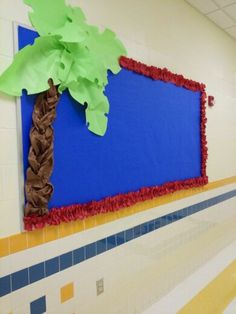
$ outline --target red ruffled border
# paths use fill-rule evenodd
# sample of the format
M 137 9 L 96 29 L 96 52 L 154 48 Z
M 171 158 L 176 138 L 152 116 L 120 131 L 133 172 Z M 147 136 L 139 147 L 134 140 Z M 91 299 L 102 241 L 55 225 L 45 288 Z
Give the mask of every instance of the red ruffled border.
M 183 87 L 192 91 L 201 92 L 201 158 L 201 177 L 167 183 L 160 186 L 149 187 L 145 187 L 137 191 L 123 194 L 119 194 L 111 197 L 107 197 L 99 201 L 94 201 L 83 204 L 78 204 L 51 209 L 47 215 L 42 216 L 32 215 L 24 217 L 24 224 L 25 230 L 30 231 L 36 229 L 40 229 L 48 225 L 58 225 L 62 222 L 67 222 L 74 221 L 78 219 L 82 220 L 87 217 L 109 212 L 114 212 L 122 208 L 128 207 L 140 202 L 148 200 L 184 189 L 190 189 L 202 186 L 208 183 L 208 178 L 206 174 L 207 148 L 206 133 L 206 98 L 205 85 L 185 78 L 181 75 L 175 74 L 166 69 L 162 69 L 151 66 L 149 66 L 126 57 L 120 57 L 120 65 L 124 68 L 146 76 L 156 80 L 161 80 L 165 82 L 172 83 L 179 87 Z

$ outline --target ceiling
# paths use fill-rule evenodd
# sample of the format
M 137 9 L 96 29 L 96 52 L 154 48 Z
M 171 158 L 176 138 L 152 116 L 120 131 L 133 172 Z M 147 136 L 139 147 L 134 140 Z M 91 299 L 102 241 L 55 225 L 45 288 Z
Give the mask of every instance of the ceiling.
M 236 39 L 236 0 L 186 0 L 186 3 L 187 2 L 196 8 L 202 13 L 210 19 L 221 28 L 223 29 L 229 34 Z

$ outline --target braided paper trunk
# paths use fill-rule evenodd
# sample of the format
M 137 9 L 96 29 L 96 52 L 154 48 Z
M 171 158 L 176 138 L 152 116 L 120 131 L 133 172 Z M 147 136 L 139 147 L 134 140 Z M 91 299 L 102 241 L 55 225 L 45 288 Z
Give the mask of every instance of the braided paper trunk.
M 53 192 L 53 187 L 50 182 L 50 178 L 53 170 L 54 158 L 53 154 L 54 142 L 54 133 L 52 125 L 56 117 L 56 109 L 59 99 L 59 94 L 56 86 L 54 86 L 53 81 L 49 79 L 49 90 L 41 93 L 37 97 L 32 116 L 33 125 L 30 131 L 30 142 L 31 144 L 28 157 L 29 166 L 26 175 L 25 191 L 26 197 L 25 216 L 32 214 L 43 215 L 48 213 L 48 204 Z

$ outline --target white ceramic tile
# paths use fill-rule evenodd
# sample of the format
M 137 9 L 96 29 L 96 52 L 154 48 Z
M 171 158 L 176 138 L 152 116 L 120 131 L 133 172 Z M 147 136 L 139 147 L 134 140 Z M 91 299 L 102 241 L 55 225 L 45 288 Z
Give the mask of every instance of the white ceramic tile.
M 0 129 L 0 145 L 1 149 L 0 160 L 0 165 L 5 165 L 3 166 L 10 165 L 15 165 L 18 163 L 17 154 L 17 138 L 16 129 Z
M 59 287 L 55 286 L 53 291 L 53 289 L 45 291 L 45 292 L 47 295 L 47 314 L 56 314 L 56 311 L 59 311 L 61 305 L 60 302 L 60 297 L 58 291 Z M 47 280 L 47 285 L 49 285 L 50 286 L 53 282 L 53 278 L 50 279 L 52 280 Z
M 11 21 L 15 21 L 27 24 L 29 24 L 28 15 L 30 8 L 25 5 L 22 0 L 12 0 L 14 1 L 1 0 L 0 5 L 0 18 L 5 19 L 7 19 Z
M 12 58 L 10 57 L 5 56 L 0 54 L 0 74 L 7 69 L 7 67 L 11 64 L 12 60 Z
M 60 305 L 60 309 L 61 313 L 68 313 L 72 314 L 75 313 L 76 308 L 75 307 L 75 301 L 74 299 L 75 298 L 71 299 Z M 53 312 L 56 314 L 57 314 L 57 311 Z
M 221 10 L 217 10 L 207 15 L 210 19 L 223 29 L 231 27 L 234 25 L 235 25 L 235 21 L 224 12 Z
M 2 267 L 0 269 L 0 276 L 3 276 L 13 272 L 18 271 L 27 267 L 29 267 L 36 264 L 59 255 L 60 254 L 53 254 L 53 251 L 50 255 L 45 253 L 46 251 L 43 245 L 39 246 L 38 246 L 33 249 L 29 249 L 1 258 L 1 263 Z M 65 249 L 64 252 L 66 252 Z
M 11 311 L 15 314 L 31 314 L 30 311 L 30 305 L 28 304 L 23 304 L 25 305 L 13 307 L 13 311 Z M 26 299 L 21 299 L 24 300 Z
M 228 12 L 228 15 L 232 17 L 236 23 L 236 2 L 233 2 L 235 3 L 231 5 L 224 8 L 224 10 L 227 14 Z
M 19 190 L 18 171 L 18 166 L 7 166 L 3 167 L 3 199 L 6 200 L 11 200 L 18 199 L 19 197 Z
M 234 242 L 218 254 L 213 259 L 208 261 L 205 265 L 180 284 L 167 295 L 158 302 L 142 313 L 144 314 L 152 314 L 156 313 L 157 309 L 162 313 L 176 313 L 198 293 L 236 258 L 236 243 Z
M 13 56 L 13 24 L 11 21 L 0 18 L 0 54 L 3 55 L 11 57 Z
M 0 227 L 0 237 L 7 237 L 7 236 L 19 233 L 22 230 L 20 229 L 21 223 L 21 217 L 18 198 L 17 200 L 0 201 L 0 212 L 1 216 Z
M 224 7 L 236 2 L 235 0 L 214 0 L 214 1 L 218 6 L 222 8 L 223 7 Z
M 224 311 L 223 314 L 234 314 L 236 306 L 236 297 L 227 307 Z
M 232 36 L 236 39 L 236 26 L 230 28 L 229 27 L 226 31 Z
M 0 312 L 5 314 L 6 313 L 11 313 L 12 309 L 11 295 L 9 294 L 0 298 Z
M 15 291 L 11 293 L 11 301 L 14 308 L 18 306 L 21 307 L 26 307 L 30 308 L 30 303 L 35 300 L 45 295 L 46 297 L 46 304 L 48 303 L 49 291 L 48 289 L 47 291 L 47 286 L 49 281 L 53 281 L 53 280 L 52 276 L 50 279 L 41 280 L 25 287 L 21 289 Z M 54 291 L 50 291 L 50 294 L 53 294 Z M 15 313 L 14 310 L 13 313 Z
M 16 126 L 16 108 L 15 99 L 12 97 L 7 96 L 0 93 L 0 129 L 4 128 L 5 129 L 14 128 L 15 130 Z
M 4 173 L 4 168 L 0 166 L 0 201 L 3 200 L 4 196 L 4 188 L 3 190 L 4 182 L 4 177 L 3 179 Z
M 9 257 L 3 258 L 4 264 L 8 264 L 10 258 L 12 265 L 12 271 L 16 271 L 28 266 L 41 262 L 69 251 L 120 231 L 164 215 L 171 212 L 213 197 L 217 195 L 225 193 L 236 188 L 236 184 L 232 184 L 214 190 L 205 192 L 199 195 L 195 195 L 182 200 L 167 204 L 158 208 L 154 208 L 132 216 L 112 222 L 112 223 L 104 225 L 64 238 L 21 252 L 16 253 Z M 188 230 L 192 228 L 192 224 L 198 221 L 209 220 L 208 215 L 208 210 L 206 210 L 201 213 L 195 214 L 193 218 L 186 218 L 182 221 L 174 224 L 176 226 L 171 226 L 173 233 L 176 227 L 178 231 L 179 229 L 178 225 L 181 223 L 182 231 Z M 169 230 L 170 226 L 160 229 L 160 235 L 156 240 L 156 245 L 164 240 L 166 241 L 174 234 L 169 234 Z M 234 202 L 234 200 L 230 200 L 215 206 L 223 209 L 229 203 Z M 134 241 L 147 242 L 146 235 L 140 239 Z M 219 213 L 217 211 L 217 217 L 211 219 L 220 219 Z M 3 267 L 2 271 L 2 275 L 7 274 Z M 210 208 L 210 212 L 214 212 L 214 209 Z M 148 248 L 150 244 L 146 244 Z M 130 246 L 128 244 L 124 246 Z M 7 231 L 6 226 L 5 229 Z
M 75 292 L 76 304 L 75 311 L 80 310 L 84 313 L 96 313 L 96 308 L 103 313 L 105 309 L 114 309 L 114 313 L 131 313 L 135 309 L 142 309 L 146 302 L 150 303 L 155 300 L 155 296 L 164 292 L 171 288 L 179 279 L 180 269 L 185 271 L 186 267 L 181 267 L 182 263 L 193 265 L 195 257 L 200 255 L 197 244 L 200 245 L 203 252 L 203 243 L 205 242 L 210 244 L 213 240 L 218 241 L 217 236 L 217 228 L 210 229 L 211 225 L 206 225 L 190 219 L 179 222 L 135 240 L 125 245 L 59 273 L 42 281 L 29 286 L 24 290 L 16 292 L 14 297 L 15 303 L 20 302 L 25 294 L 25 302 L 29 302 L 42 290 L 47 296 L 49 313 L 55 313 L 52 311 L 61 311 L 67 306 L 61 306 L 59 302 L 59 288 L 67 283 L 71 281 L 75 283 Z M 104 277 L 105 292 L 101 299 L 96 297 L 95 284 L 96 280 Z M 206 237 L 210 230 L 213 232 L 211 240 L 207 242 Z M 226 211 L 226 207 L 219 206 L 218 213 Z M 232 249 L 229 251 L 231 255 L 236 251 Z M 74 305 L 69 303 L 68 307 L 72 309 Z M 223 232 L 226 234 L 229 230 L 224 228 Z M 167 278 L 171 278 L 170 282 L 166 282 Z M 129 295 L 129 300 L 125 300 L 127 295 Z M 29 257 L 25 255 L 25 261 Z M 161 286 L 157 283 L 162 282 Z M 17 261 L 16 255 L 14 260 Z M 231 228 L 234 229 L 232 224 Z
M 219 8 L 217 6 L 212 0 L 186 0 L 187 2 L 196 8 L 200 11 L 205 14 L 213 11 Z
M 16 127 L 16 105 L 15 98 L 11 96 L 6 95 L 0 92 L 0 129 L 15 129 Z

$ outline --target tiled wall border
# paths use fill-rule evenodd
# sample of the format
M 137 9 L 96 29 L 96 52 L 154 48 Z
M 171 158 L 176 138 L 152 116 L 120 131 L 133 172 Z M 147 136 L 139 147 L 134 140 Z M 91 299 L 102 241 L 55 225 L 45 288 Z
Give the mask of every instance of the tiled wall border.
M 34 247 L 56 240 L 60 239 L 85 230 L 114 221 L 121 218 L 127 217 L 140 212 L 188 197 L 217 188 L 236 182 L 236 176 L 232 177 L 210 183 L 203 187 L 186 190 L 178 191 L 174 193 L 143 202 L 138 203 L 130 207 L 122 209 L 117 212 L 101 214 L 93 217 L 90 217 L 82 221 L 78 221 L 60 224 L 59 226 L 48 226 L 41 230 L 37 230 L 30 232 L 24 232 L 0 239 L 0 257 L 2 257 Z
M 137 238 L 154 231 L 167 225 L 178 221 L 184 218 L 210 207 L 230 199 L 236 196 L 236 189 L 233 190 L 181 209 L 133 227 L 91 243 L 42 262 L 23 269 L 0 278 L 0 297 L 8 294 L 54 274 L 76 265 L 91 258 L 117 247 Z

